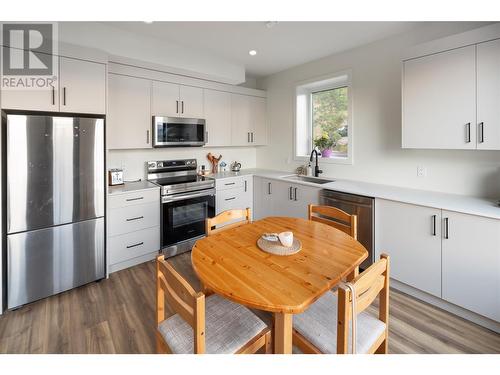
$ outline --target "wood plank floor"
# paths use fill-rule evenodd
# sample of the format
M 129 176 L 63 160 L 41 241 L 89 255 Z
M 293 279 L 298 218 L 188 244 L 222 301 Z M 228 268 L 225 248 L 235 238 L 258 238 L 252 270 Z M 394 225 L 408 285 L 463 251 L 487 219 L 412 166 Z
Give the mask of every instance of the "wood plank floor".
M 0 317 L 0 353 L 154 353 L 155 349 L 155 266 L 153 261 L 112 274 L 109 279 L 95 283 L 30 304 L 15 311 L 8 312 Z M 500 353 L 500 335 L 396 291 L 390 291 L 390 325 L 389 348 L 390 353 Z M 170 260 L 177 270 L 199 291 L 200 285 L 190 265 L 190 252 L 175 257 Z M 376 305 L 369 308 L 375 314 Z M 260 313 L 264 318 L 269 316 L 265 313 Z

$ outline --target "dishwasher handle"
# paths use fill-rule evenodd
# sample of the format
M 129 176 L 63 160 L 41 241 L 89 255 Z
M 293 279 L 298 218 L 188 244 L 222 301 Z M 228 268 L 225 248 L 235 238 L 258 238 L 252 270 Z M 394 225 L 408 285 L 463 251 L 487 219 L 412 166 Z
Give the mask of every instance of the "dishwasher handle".
M 373 208 L 373 202 L 372 200 L 369 204 L 367 203 L 361 203 L 349 200 L 345 200 L 333 198 L 325 196 L 321 196 L 321 199 L 325 201 L 325 203 L 332 202 L 331 206 L 337 207 L 334 203 L 338 203 L 347 204 L 353 206 L 360 207 Z

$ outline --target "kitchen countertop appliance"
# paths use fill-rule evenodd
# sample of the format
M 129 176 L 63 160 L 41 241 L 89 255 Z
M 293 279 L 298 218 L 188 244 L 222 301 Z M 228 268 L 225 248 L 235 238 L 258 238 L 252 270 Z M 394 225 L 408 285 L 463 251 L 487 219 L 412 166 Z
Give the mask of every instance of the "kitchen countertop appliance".
M 215 216 L 215 180 L 209 177 L 201 176 L 197 173 L 197 159 L 185 159 L 181 160 L 147 161 L 147 179 L 161 187 L 161 241 L 162 253 L 168 257 L 190 250 L 198 238 L 205 237 L 205 219 Z
M 63 114 L 46 115 L 35 112 L 2 111 L 2 131 L 4 163 L 2 173 L 6 178 L 6 186 L 2 194 L 5 215 L 3 220 L 4 246 L 3 260 L 4 268 L 4 299 L 9 310 L 36 300 L 50 296 L 105 277 L 105 205 L 104 118 L 97 116 L 74 117 Z
M 358 225 L 357 232 L 358 236 L 357 240 L 365 247 L 369 254 L 367 258 L 360 266 L 361 269 L 367 269 L 374 261 L 374 198 L 351 194 L 328 190 L 322 190 L 320 194 L 320 204 L 338 208 L 352 215 L 357 215 L 357 221 Z
M 239 172 L 241 169 L 241 163 L 240 163 L 236 161 L 234 161 L 231 165 L 231 171 L 235 172 Z

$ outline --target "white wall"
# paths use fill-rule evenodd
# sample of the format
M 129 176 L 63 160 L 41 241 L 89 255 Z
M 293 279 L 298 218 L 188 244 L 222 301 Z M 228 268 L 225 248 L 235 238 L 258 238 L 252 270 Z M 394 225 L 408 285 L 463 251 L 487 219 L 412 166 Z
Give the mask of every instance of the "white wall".
M 238 84 L 245 81 L 245 70 L 243 64 L 218 57 L 204 51 L 195 50 L 160 39 L 144 36 L 113 27 L 97 22 L 59 22 L 59 37 L 60 41 L 72 44 L 99 49 L 110 54 L 143 61 L 168 67 L 172 73 L 181 74 L 203 79 L 207 79 L 230 84 Z
M 155 160 L 170 160 L 179 159 L 196 158 L 199 166 L 204 164 L 208 170 L 210 165 L 206 157 L 208 151 L 217 156 L 220 154 L 223 156 L 220 162 L 225 161 L 228 165 L 227 171 L 231 162 L 236 161 L 240 162 L 243 168 L 256 168 L 256 147 L 225 147 L 221 148 L 199 147 L 192 147 L 190 148 L 170 148 L 148 149 L 126 150 L 109 150 L 107 158 L 107 168 L 124 168 L 124 180 L 134 180 L 140 178 L 144 179 L 146 177 L 145 166 L 145 162 Z
M 258 82 L 260 88 L 268 90 L 268 112 L 270 127 L 270 146 L 257 149 L 257 167 L 293 171 L 301 162 L 293 161 L 294 92 L 296 83 L 302 81 L 351 68 L 353 85 L 354 165 L 329 164 L 323 163 L 324 176 L 351 179 L 423 189 L 496 198 L 500 198 L 500 151 L 401 150 L 401 58 L 406 48 L 419 43 L 468 30 L 483 25 L 476 23 L 442 23 L 438 24 L 428 24 L 411 32 L 302 65 L 270 76 Z M 427 177 L 416 177 L 417 166 L 427 167 Z

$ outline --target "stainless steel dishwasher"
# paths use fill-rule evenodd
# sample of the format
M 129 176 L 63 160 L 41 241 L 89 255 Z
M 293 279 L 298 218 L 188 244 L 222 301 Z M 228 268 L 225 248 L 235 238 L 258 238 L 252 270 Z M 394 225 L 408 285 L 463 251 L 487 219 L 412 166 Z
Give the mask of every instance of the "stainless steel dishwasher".
M 365 269 L 373 263 L 374 229 L 374 198 L 363 196 L 345 193 L 329 190 L 322 190 L 320 194 L 320 204 L 338 208 L 352 215 L 357 215 L 358 222 L 358 226 L 357 230 L 358 234 L 358 240 L 367 250 L 369 254 L 367 259 L 360 265 L 360 268 Z

